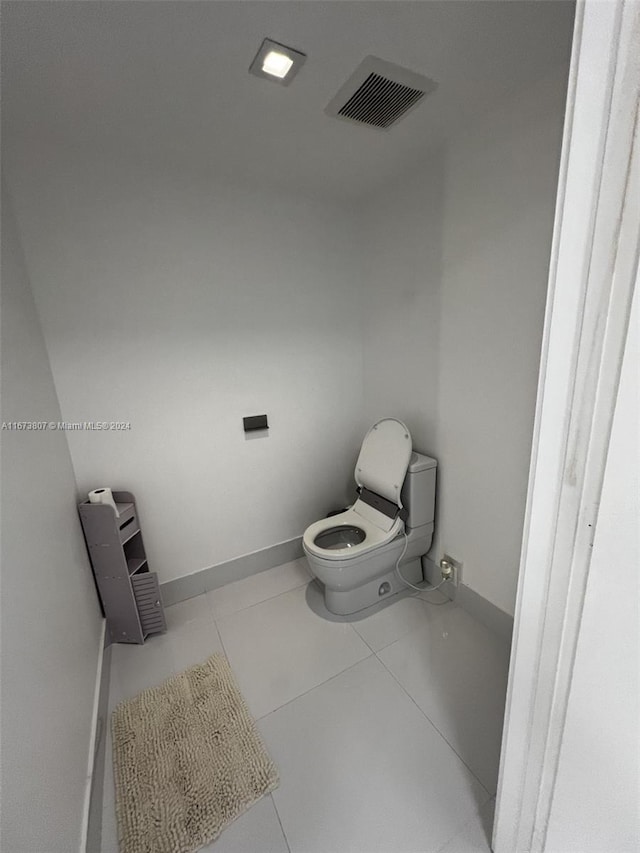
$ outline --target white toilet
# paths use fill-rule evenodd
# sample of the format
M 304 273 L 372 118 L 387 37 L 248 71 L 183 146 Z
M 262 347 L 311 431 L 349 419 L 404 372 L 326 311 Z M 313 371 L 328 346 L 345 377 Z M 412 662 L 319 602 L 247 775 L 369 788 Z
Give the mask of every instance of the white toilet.
M 398 558 L 400 572 L 407 581 L 414 584 L 423 580 L 421 557 L 429 551 L 433 536 L 437 461 L 413 451 L 409 430 L 400 420 L 385 418 L 376 423 L 365 436 L 356 465 L 355 479 L 361 493 L 353 506 L 343 512 L 310 525 L 303 535 L 303 547 L 312 573 L 324 586 L 326 607 L 334 614 L 345 615 L 361 610 L 406 588 L 396 572 Z

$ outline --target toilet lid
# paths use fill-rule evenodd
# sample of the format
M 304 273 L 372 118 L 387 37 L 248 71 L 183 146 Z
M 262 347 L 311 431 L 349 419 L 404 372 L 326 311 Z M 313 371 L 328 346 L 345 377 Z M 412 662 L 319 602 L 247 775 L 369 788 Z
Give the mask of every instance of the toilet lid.
M 357 484 L 370 490 L 401 507 L 402 505 L 400 494 L 412 453 L 412 442 L 408 428 L 399 420 L 392 418 L 386 418 L 377 422 L 369 431 L 364 439 L 356 465 L 355 478 Z

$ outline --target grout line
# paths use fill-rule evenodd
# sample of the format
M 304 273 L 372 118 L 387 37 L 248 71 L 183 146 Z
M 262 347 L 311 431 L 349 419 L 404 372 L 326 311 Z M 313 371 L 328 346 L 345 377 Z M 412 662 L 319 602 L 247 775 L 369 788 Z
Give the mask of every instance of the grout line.
M 377 649 L 373 648 L 361 634 L 353 623 L 349 623 L 352 624 L 358 635 L 369 647 L 376 656 L 381 652 L 387 649 L 391 646 L 404 639 L 413 633 L 424 629 L 426 623 L 408 630 L 404 633 L 387 643 Z M 430 603 L 420 598 L 418 592 L 414 595 L 407 596 L 407 598 L 418 600 L 427 605 Z M 450 601 L 442 603 L 454 603 Z M 377 615 L 375 612 L 372 616 Z M 384 611 L 376 611 L 380 613 Z M 361 621 L 366 621 L 366 619 Z
M 356 628 L 352 625 L 353 626 L 355 631 L 358 636 L 366 646 L 370 649 L 372 654 L 377 656 L 375 650 L 365 638 L 358 632 Z
M 213 625 L 223 650 L 224 655 L 229 663 L 231 669 L 231 663 L 230 658 L 225 645 L 220 631 L 216 621 L 213 617 Z M 234 677 L 235 679 L 235 672 Z
M 236 615 L 237 614 L 267 602 L 307 585 L 313 580 L 311 578 L 293 587 L 286 589 L 253 603 L 223 614 L 217 618 L 221 619 Z
M 221 619 L 230 617 L 247 610 L 286 594 L 307 585 L 315 579 L 309 577 L 308 579 L 295 586 L 277 593 L 252 604 L 241 607 L 236 610 L 224 613 L 216 618 Z M 209 592 L 214 593 L 218 590 L 212 590 L 203 594 L 208 596 Z M 212 613 L 213 613 L 213 608 L 209 605 Z M 224 587 L 220 587 L 219 589 L 224 589 Z M 239 583 L 243 581 L 238 581 Z
M 327 684 L 366 660 L 368 660 L 372 657 L 375 657 L 375 653 L 371 653 L 331 676 L 325 680 L 304 691 L 297 696 L 285 702 L 276 708 L 259 717 L 255 717 L 256 721 L 263 721 L 272 714 L 276 713 L 286 706 L 308 694 L 314 690 Z
M 215 618 L 209 610 L 208 617 L 198 617 L 185 624 L 195 624 L 199 622 L 209 623 L 213 629 L 225 656 L 229 662 L 229 656 L 225 646 Z M 169 629 L 164 636 L 168 642 L 171 642 L 172 637 Z M 172 669 L 172 674 L 178 674 L 186 668 L 182 667 L 179 669 Z M 189 664 L 189 666 L 198 664 L 198 660 L 194 660 L 193 664 Z
M 476 774 L 470 767 L 437 726 L 420 706 L 414 698 L 384 662 L 380 658 L 378 654 L 374 653 L 376 658 L 408 697 L 438 734 L 452 750 L 485 792 L 489 799 L 495 796 L 486 787 Z
M 277 805 L 273 796 L 273 792 L 271 792 L 270 797 L 281 829 L 285 842 L 288 851 L 291 853 L 291 849 L 282 821 L 281 817 L 278 810 Z
M 355 625 L 353 627 L 366 645 L 368 645 L 374 655 L 378 656 L 378 653 L 386 649 L 415 632 L 423 629 L 424 625 L 409 629 L 404 633 L 377 649 L 373 648 L 369 642 L 360 633 Z M 373 616 L 385 611 L 381 609 L 370 615 Z M 408 595 L 406 599 L 413 599 L 414 595 Z M 392 606 L 397 602 L 392 602 L 390 606 Z M 366 622 L 368 620 L 365 619 L 360 621 Z M 417 599 L 417 594 L 415 596 Z
M 373 648 L 362 636 L 363 641 L 368 645 L 374 655 L 378 656 L 379 653 L 386 650 L 397 643 L 407 638 L 408 636 L 416 631 L 423 630 L 419 627 L 410 630 L 398 637 L 392 641 L 377 649 Z

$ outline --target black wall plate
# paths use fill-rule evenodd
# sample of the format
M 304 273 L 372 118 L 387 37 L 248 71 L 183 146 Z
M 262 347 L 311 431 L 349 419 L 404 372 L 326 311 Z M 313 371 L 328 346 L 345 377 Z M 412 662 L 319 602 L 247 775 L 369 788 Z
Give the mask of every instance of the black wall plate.
M 244 431 L 247 432 L 259 430 L 264 430 L 269 428 L 268 423 L 267 414 L 243 417 L 243 423 Z

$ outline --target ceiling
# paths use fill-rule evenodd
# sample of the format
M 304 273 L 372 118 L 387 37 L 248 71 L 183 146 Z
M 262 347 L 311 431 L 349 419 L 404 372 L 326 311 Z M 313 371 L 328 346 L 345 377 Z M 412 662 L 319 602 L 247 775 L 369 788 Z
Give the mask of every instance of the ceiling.
M 7 168 L 28 168 L 30 158 L 54 163 L 72 160 L 151 162 L 164 169 L 180 166 L 222 181 L 273 186 L 345 200 L 358 199 L 424 162 L 429 150 L 496 102 L 544 77 L 550 69 L 568 63 L 574 7 L 570 2 L 477 2 L 429 2 L 390 2 L 233 0 L 229 2 L 100 2 L 60 0 L 56 2 L 2 2 L 2 113 L 3 157 Z M 329 118 L 323 109 L 362 59 L 371 53 L 437 80 L 439 88 L 397 125 L 386 132 Z M 286 88 L 248 74 L 248 67 L 265 36 L 307 53 L 307 61 L 291 85 Z

